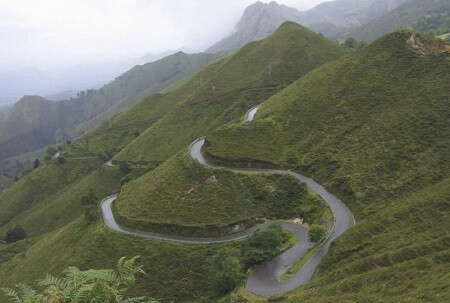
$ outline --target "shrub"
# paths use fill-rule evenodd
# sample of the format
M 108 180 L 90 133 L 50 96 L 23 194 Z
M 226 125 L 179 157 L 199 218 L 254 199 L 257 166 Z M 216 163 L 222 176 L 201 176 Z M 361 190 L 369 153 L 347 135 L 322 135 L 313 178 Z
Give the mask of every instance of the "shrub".
M 119 168 L 121 172 L 125 175 L 129 173 L 131 171 L 130 167 L 127 163 L 123 162 L 124 163 L 120 163 Z
M 57 153 L 57 149 L 54 147 L 49 147 L 46 152 L 47 152 L 48 155 L 52 156 Z
M 10 243 L 17 242 L 17 241 L 25 239 L 27 236 L 27 234 L 25 230 L 20 226 L 17 226 L 7 232 L 5 238 L 5 242 Z
M 227 293 L 232 290 L 237 286 L 243 281 L 245 276 L 242 264 L 240 260 L 236 251 L 228 250 L 222 250 L 214 257 L 213 262 L 216 272 L 213 278 L 213 284 L 217 295 L 221 296 Z
M 84 206 L 91 206 L 96 204 L 98 200 L 97 196 L 96 196 L 94 191 L 92 190 L 94 189 L 90 189 L 87 195 L 81 197 L 81 204 Z
M 311 225 L 308 231 L 308 237 L 310 241 L 315 243 L 318 242 L 324 238 L 326 233 L 326 229 L 323 226 L 319 225 L 313 225 L 315 224 Z
M 279 253 L 281 245 L 283 244 L 284 239 L 283 234 L 283 230 L 279 224 L 275 224 L 270 226 L 265 230 L 256 232 L 245 241 L 242 247 L 242 259 L 245 266 L 248 267 L 259 263 L 271 258 Z
M 38 168 L 40 164 L 40 161 L 37 159 L 35 159 L 33 166 L 34 169 Z

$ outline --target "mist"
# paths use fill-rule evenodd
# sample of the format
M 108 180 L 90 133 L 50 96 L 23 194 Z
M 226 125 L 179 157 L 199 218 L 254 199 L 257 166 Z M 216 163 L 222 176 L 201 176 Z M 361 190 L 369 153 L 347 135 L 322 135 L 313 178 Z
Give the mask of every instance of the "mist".
M 254 0 L 126 0 L 70 0 L 66 1 L 54 0 L 0 0 L 0 39 L 2 47 L 0 51 L 0 103 L 11 103 L 25 94 L 56 94 L 68 89 L 78 90 L 102 85 L 111 80 L 112 75 L 117 76 L 131 67 L 165 51 L 183 49 L 198 53 L 231 33 L 246 7 L 256 1 Z M 303 10 L 311 8 L 324 0 L 281 0 L 277 2 Z M 76 71 L 92 70 L 92 76 L 84 76 L 76 81 L 58 81 L 63 77 L 69 79 L 76 78 Z M 70 71 L 72 75 L 66 75 Z

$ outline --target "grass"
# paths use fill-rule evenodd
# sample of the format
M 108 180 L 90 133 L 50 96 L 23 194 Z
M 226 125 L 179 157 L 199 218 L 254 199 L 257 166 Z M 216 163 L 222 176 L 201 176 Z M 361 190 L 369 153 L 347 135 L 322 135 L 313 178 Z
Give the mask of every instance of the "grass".
M 219 236 L 223 233 L 228 233 L 239 224 L 250 227 L 263 219 L 301 218 L 310 223 L 321 223 L 327 210 L 322 200 L 307 190 L 304 184 L 291 177 L 282 175 L 248 174 L 236 173 L 223 169 L 208 169 L 191 159 L 187 152 L 183 151 L 143 177 L 126 185 L 114 205 L 116 219 L 124 226 L 140 230 L 154 230 L 166 233 L 191 233 L 199 235 Z
M 116 160 L 136 162 L 162 162 L 166 160 L 197 138 L 210 132 L 219 126 L 242 117 L 247 109 L 263 101 L 300 77 L 320 65 L 341 56 L 342 52 L 339 47 L 330 41 L 292 22 L 287 22 L 277 31 L 267 39 L 249 44 L 231 56 L 209 65 L 189 81 L 177 89 L 167 94 L 162 98 L 176 99 L 180 101 L 178 105 L 156 123 L 150 127 L 116 156 Z M 271 64 L 271 72 L 268 71 Z
M 329 255 L 324 259 L 314 280 L 308 286 L 278 297 L 281 302 L 332 302 L 336 300 L 356 302 L 412 302 L 425 301 L 444 302 L 448 300 L 448 246 L 449 210 L 448 197 L 450 193 L 449 180 L 450 146 L 448 92 L 450 62 L 448 53 L 428 54 L 411 49 L 405 42 L 412 32 L 400 31 L 382 38 L 360 52 L 327 64 L 312 72 L 265 102 L 251 124 L 225 126 L 208 137 L 207 153 L 229 161 L 264 163 L 293 168 L 312 177 L 342 199 L 355 213 L 357 225 L 346 233 L 332 245 Z M 425 45 L 440 45 L 426 37 L 418 36 Z
M 290 280 L 294 274 L 295 275 L 299 270 L 303 269 L 302 268 L 318 250 L 319 246 L 317 246 L 317 245 L 313 247 L 290 268 L 280 276 L 279 281 L 284 282 Z

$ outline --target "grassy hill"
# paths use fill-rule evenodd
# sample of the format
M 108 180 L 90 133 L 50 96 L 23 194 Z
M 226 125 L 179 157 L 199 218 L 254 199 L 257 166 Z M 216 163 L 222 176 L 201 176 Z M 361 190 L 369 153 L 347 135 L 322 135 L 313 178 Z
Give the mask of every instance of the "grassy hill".
M 208 138 L 208 153 L 231 162 L 251 162 L 255 165 L 273 164 L 291 168 L 310 175 L 340 197 L 355 212 L 357 225 L 335 243 L 311 284 L 282 296 L 281 302 L 334 302 L 338 297 L 340 301 L 365 302 L 414 302 L 423 301 L 444 302 L 448 300 L 449 242 L 448 231 L 450 224 L 448 197 L 450 193 L 449 156 L 450 142 L 448 90 L 450 62 L 450 54 L 440 42 L 419 35 L 413 46 L 407 42 L 412 32 L 400 31 L 382 38 L 360 52 L 329 63 L 313 71 L 267 101 L 256 115 L 256 120 L 250 124 L 223 127 Z
M 167 300 L 205 302 L 213 300 L 213 272 L 212 257 L 225 247 L 231 249 L 240 243 L 223 246 L 199 246 L 179 245 L 119 235 L 107 229 L 98 216 L 95 221 L 87 221 L 87 209 L 81 204 L 82 198 L 92 190 L 99 199 L 121 189 L 124 174 L 117 168 L 104 166 L 102 158 L 109 157 L 123 150 L 125 155 L 136 152 L 136 145 L 144 151 L 154 145 L 142 140 L 148 132 L 153 135 L 152 128 L 165 133 L 171 141 L 164 141 L 163 156 L 156 161 L 162 161 L 184 149 L 197 134 L 241 117 L 249 107 L 270 96 L 312 69 L 341 55 L 341 49 L 329 41 L 296 24 L 287 23 L 276 34 L 267 40 L 251 44 L 233 56 L 212 64 L 200 73 L 169 93 L 150 97 L 134 107 L 124 111 L 96 129 L 63 148 L 62 153 L 66 162 L 51 159 L 19 180 L 0 195 L 0 236 L 17 226 L 22 226 L 28 237 L 16 243 L 0 244 L 0 281 L 2 286 L 10 286 L 20 281 L 29 282 L 41 278 L 47 271 L 56 274 L 69 265 L 102 268 L 111 267 L 120 256 L 143 255 L 144 270 L 150 275 L 138 281 L 138 292 Z M 259 206 L 258 215 L 269 215 L 270 199 L 266 197 L 266 205 L 258 205 L 256 190 L 230 192 L 226 200 L 207 188 L 186 204 L 173 201 L 171 195 L 161 199 L 160 203 L 171 202 L 173 208 L 191 209 L 189 224 L 199 226 L 206 224 L 224 226 L 234 223 L 236 219 L 231 217 L 239 212 L 232 211 L 235 198 L 240 204 L 242 213 L 236 220 L 252 220 L 256 217 L 249 208 Z M 182 153 L 166 164 L 125 186 L 123 201 L 146 188 L 147 182 L 158 183 L 155 179 L 164 176 L 184 186 L 194 179 L 203 180 L 204 175 L 193 176 L 186 173 L 192 162 Z M 278 186 L 281 195 L 284 184 L 278 177 L 235 175 L 218 170 L 217 177 L 224 193 L 227 184 L 245 187 L 252 184 L 265 193 L 267 185 Z M 299 192 L 306 197 L 300 209 L 287 208 L 293 216 L 303 212 L 314 222 L 319 221 L 324 209 L 319 200 L 305 191 L 303 187 L 295 183 L 295 190 L 286 189 L 288 193 Z M 218 203 L 216 213 L 211 218 L 196 216 L 197 211 L 211 199 Z M 156 204 L 159 215 L 151 217 L 158 222 L 181 223 L 180 216 L 173 219 L 169 216 L 168 209 Z M 180 131 L 176 126 L 177 119 L 183 126 L 179 141 L 171 131 Z M 158 192 L 168 194 L 173 190 L 159 182 Z M 135 178 L 143 172 L 133 172 L 125 177 Z M 137 159 L 144 162 L 155 161 L 154 157 Z M 135 213 L 132 207 L 119 211 Z M 137 200 L 132 203 L 148 203 L 147 199 Z M 289 202 L 298 204 L 298 200 L 290 197 Z M 196 129 L 187 129 L 187 125 L 195 125 Z M 73 159 L 81 156 L 90 156 L 85 159 Z M 178 168 L 180 161 L 188 164 Z
M 210 65 L 199 73 L 193 79 L 174 91 L 163 96 L 165 98 L 181 100 L 177 106 L 155 124 L 150 127 L 114 158 L 120 161 L 162 163 L 196 138 L 206 134 L 217 127 L 240 117 L 244 114 L 247 109 L 261 102 L 308 72 L 322 64 L 340 56 L 342 52 L 339 47 L 328 40 L 295 23 L 287 22 L 282 25 L 274 34 L 264 40 L 248 44 L 235 54 Z
M 38 96 L 27 96 L 21 99 L 0 122 L 0 160 L 32 151 L 59 142 L 76 137 L 107 120 L 125 108 L 137 103 L 147 96 L 160 92 L 169 86 L 196 72 L 220 55 L 216 55 L 200 53 L 191 55 L 180 52 L 157 61 L 135 67 L 98 90 L 88 90 L 79 93 L 77 98 L 58 102 L 50 101 Z
M 446 0 L 410 0 L 401 5 L 383 16 L 368 23 L 348 34 L 349 35 L 364 41 L 371 42 L 379 38 L 400 28 L 408 28 L 427 33 L 429 32 L 436 33 L 440 31 L 450 31 L 450 3 Z
M 236 227 L 247 227 L 260 223 L 265 219 L 282 219 L 303 218 L 305 222 L 321 224 L 327 209 L 319 197 L 307 191 L 304 185 L 291 177 L 279 175 L 239 174 L 220 169 L 216 170 L 207 169 L 190 158 L 187 152 L 183 151 L 143 177 L 126 185 L 115 203 L 115 216 L 121 225 L 139 230 L 152 230 L 168 234 L 172 233 L 202 236 L 219 236 L 225 233 L 229 233 Z

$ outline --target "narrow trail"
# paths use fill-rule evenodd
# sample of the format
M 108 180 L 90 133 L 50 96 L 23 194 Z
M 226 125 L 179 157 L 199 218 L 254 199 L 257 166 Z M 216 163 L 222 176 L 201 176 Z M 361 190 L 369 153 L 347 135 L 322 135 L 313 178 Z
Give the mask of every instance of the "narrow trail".
M 302 268 L 288 281 L 280 282 L 278 277 L 298 261 L 313 245 L 307 239 L 307 229 L 302 226 L 286 221 L 280 222 L 281 226 L 286 230 L 295 234 L 297 238 L 297 244 L 288 250 L 272 259 L 256 266 L 252 271 L 246 283 L 247 291 L 266 297 L 291 290 L 306 284 L 310 281 L 329 249 L 331 243 L 356 223 L 353 215 L 343 202 L 329 192 L 318 183 L 307 177 L 289 170 L 271 169 L 241 169 L 224 167 L 232 172 L 252 172 L 270 174 L 287 174 L 305 183 L 314 191 L 321 196 L 333 212 L 334 220 L 334 227 L 328 237 L 320 246 L 318 250 Z M 114 195 L 104 199 L 101 204 L 104 222 L 110 229 L 127 235 L 186 244 L 215 244 L 241 240 L 253 234 L 256 230 L 265 228 L 274 222 L 265 223 L 242 232 L 219 238 L 200 238 L 180 237 L 134 230 L 119 226 L 114 218 L 111 206 L 118 196 Z M 204 158 L 201 151 L 206 138 L 199 138 L 190 145 L 190 156 L 201 164 L 210 168 L 225 168 L 210 163 Z M 249 110 L 245 117 L 244 122 L 251 122 L 260 106 L 256 106 Z

